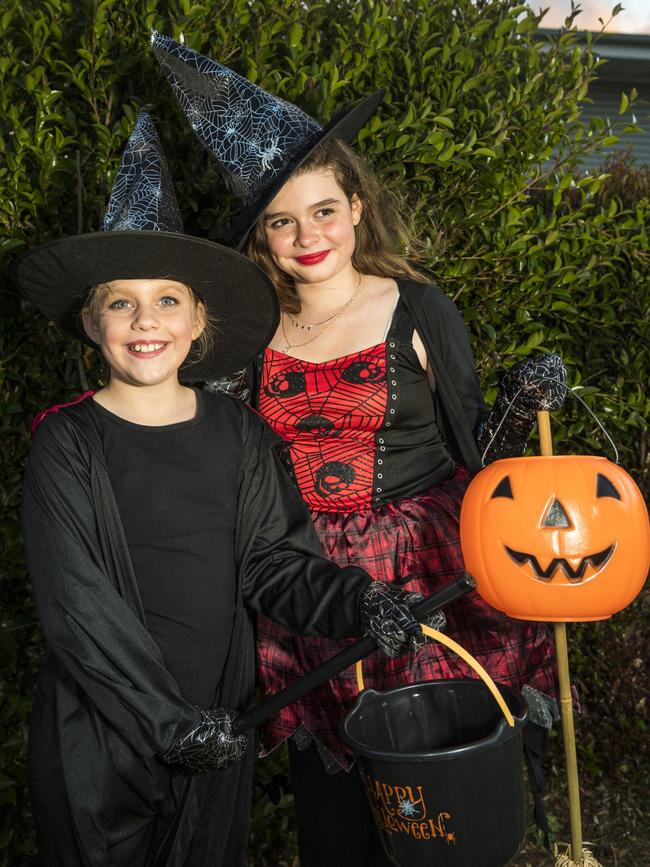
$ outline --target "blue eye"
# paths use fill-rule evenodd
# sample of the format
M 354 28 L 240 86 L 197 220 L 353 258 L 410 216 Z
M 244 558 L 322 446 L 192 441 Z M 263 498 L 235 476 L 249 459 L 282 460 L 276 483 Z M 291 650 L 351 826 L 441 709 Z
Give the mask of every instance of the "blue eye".
M 114 301 L 109 304 L 109 309 L 117 309 L 115 310 L 127 309 L 129 302 L 124 299 L 119 299 Z
M 171 296 L 166 296 L 162 298 L 161 297 L 160 302 L 161 306 L 171 307 L 179 303 L 177 299 Z

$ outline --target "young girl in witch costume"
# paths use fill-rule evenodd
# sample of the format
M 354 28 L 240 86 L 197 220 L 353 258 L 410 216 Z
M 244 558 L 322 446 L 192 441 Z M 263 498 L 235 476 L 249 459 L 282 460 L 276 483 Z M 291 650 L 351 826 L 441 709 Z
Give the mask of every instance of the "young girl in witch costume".
M 381 634 L 395 650 L 421 638 L 402 591 L 374 583 L 361 568 L 341 569 L 323 558 L 306 510 L 276 457 L 276 438 L 257 415 L 236 400 L 195 390 L 182 382 L 220 373 L 254 355 L 275 331 L 277 302 L 266 276 L 243 256 L 203 240 L 183 235 L 179 212 L 152 123 L 142 112 L 126 149 L 101 232 L 51 241 L 24 254 L 15 266 L 15 279 L 26 295 L 48 316 L 81 337 L 79 312 L 88 338 L 101 349 L 111 372 L 107 387 L 41 416 L 26 469 L 23 505 L 24 543 L 47 648 L 33 709 L 29 749 L 30 778 L 41 863 L 50 867 L 234 867 L 243 863 L 250 801 L 252 752 L 233 728 L 234 709 L 252 704 L 254 689 L 254 646 L 249 608 L 264 612 L 290 630 L 315 635 Z M 218 333 L 199 358 L 193 356 L 211 315 L 218 318 Z
M 272 96 L 221 65 L 155 32 L 152 39 L 155 53 L 197 135 L 218 160 L 225 177 L 244 202 L 234 231 L 240 246 L 272 279 L 281 304 L 281 321 L 267 348 L 247 371 L 207 387 L 244 392 L 285 442 L 288 469 L 310 511 L 327 555 L 340 565 L 361 565 L 377 580 L 393 582 L 410 573 L 420 577 L 409 585 L 428 595 L 463 572 L 458 523 L 462 497 L 470 476 L 488 458 L 522 454 L 538 409 L 557 409 L 562 403 L 564 372 L 560 359 L 550 355 L 513 367 L 505 377 L 491 414 L 484 405 L 464 324 L 456 307 L 399 253 L 410 244 L 396 209 L 364 164 L 346 144 L 374 112 L 382 94 L 373 94 L 339 115 L 325 129 L 298 108 Z M 354 759 L 339 738 L 340 723 L 358 693 L 353 669 L 276 714 L 264 727 L 261 740 L 267 753 L 287 738 L 295 798 L 301 867 L 366 867 L 391 863 L 381 849 L 358 774 L 348 774 Z M 551 726 L 554 685 L 552 641 L 544 625 L 508 619 L 473 592 L 447 608 L 448 633 L 475 656 L 497 681 L 526 690 L 534 723 Z M 340 650 L 340 643 L 327 639 L 299 638 L 263 616 L 258 617 L 259 681 L 270 695 Z M 421 680 L 474 676 L 467 664 L 441 645 L 429 643 L 416 654 L 390 660 L 371 658 L 364 663 L 365 685 L 382 690 Z

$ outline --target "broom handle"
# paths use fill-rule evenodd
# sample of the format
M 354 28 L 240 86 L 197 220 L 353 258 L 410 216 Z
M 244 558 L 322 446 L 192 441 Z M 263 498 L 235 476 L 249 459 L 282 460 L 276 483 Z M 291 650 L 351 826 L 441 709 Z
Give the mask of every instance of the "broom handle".
M 259 704 L 245 711 L 235 722 L 233 727 L 236 734 L 249 730 L 282 708 L 294 702 L 303 695 L 320 685 L 366 656 L 379 649 L 372 638 L 366 637 L 349 646 L 285 688 Z M 459 578 L 412 606 L 411 612 L 416 620 L 421 620 L 433 611 L 456 600 L 476 586 L 472 577 L 464 572 Z
M 567 776 L 571 833 L 571 859 L 577 865 L 583 865 L 583 850 L 577 758 L 569 666 L 566 622 L 555 622 L 554 628 L 560 695 L 560 703 Z M 553 456 L 549 411 L 539 411 L 537 415 L 541 454 L 545 456 Z

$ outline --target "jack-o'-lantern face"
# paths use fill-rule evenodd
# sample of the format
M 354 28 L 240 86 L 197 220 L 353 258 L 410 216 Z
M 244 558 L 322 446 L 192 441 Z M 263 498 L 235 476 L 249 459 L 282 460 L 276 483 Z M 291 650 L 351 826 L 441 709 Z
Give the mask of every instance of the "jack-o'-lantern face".
M 475 477 L 466 492 L 461 512 L 461 542 L 467 570 L 476 579 L 479 592 L 492 606 L 521 619 L 560 621 L 604 619 L 629 604 L 643 586 L 650 564 L 650 531 L 644 501 L 631 477 L 622 468 L 598 456 L 558 456 L 508 459 L 494 462 Z

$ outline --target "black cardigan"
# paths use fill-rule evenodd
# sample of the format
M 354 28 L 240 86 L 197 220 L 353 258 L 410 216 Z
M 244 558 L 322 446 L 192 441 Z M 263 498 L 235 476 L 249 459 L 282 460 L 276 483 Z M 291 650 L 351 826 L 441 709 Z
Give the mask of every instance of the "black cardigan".
M 472 351 L 466 326 L 455 304 L 435 286 L 399 279 L 398 284 L 400 295 L 412 315 L 415 327 L 424 344 L 435 385 L 434 398 L 436 421 L 452 458 L 474 473 L 481 469 L 481 460 L 474 434 L 480 423 L 488 414 L 475 369 Z

